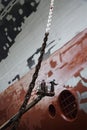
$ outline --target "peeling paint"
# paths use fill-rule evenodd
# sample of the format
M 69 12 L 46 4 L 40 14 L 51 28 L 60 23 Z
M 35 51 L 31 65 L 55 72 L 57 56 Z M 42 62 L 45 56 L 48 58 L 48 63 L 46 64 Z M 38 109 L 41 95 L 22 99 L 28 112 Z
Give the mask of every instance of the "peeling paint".
M 87 30 L 85 30 L 74 38 L 64 46 L 60 49 L 53 53 L 47 60 L 43 61 L 35 86 L 34 90 L 33 90 L 31 99 L 29 103 L 37 96 L 36 93 L 38 85 L 44 78 L 48 85 L 51 80 L 55 79 L 58 84 L 55 88 L 55 96 L 53 97 L 45 97 L 35 106 L 23 116 L 20 124 L 19 129 L 24 130 L 22 129 L 31 130 L 47 130 L 45 129 L 56 130 L 60 129 L 63 130 L 68 130 L 66 129 L 77 130 L 79 127 L 79 130 L 86 130 L 87 128 L 87 78 L 87 61 L 85 60 L 87 56 L 87 39 L 85 34 Z M 27 90 L 30 82 L 31 82 L 32 76 L 34 72 L 34 69 L 32 69 L 18 81 L 12 85 L 7 88 L 6 90 L 1 93 L 0 94 L 0 125 L 4 123 L 6 121 L 13 115 L 17 112 L 21 105 L 25 96 Z M 62 113 L 60 113 L 58 102 L 58 98 L 61 90 L 67 89 L 73 92 L 76 98 L 76 100 L 79 104 L 78 105 L 78 114 L 77 119 L 73 122 L 67 122 L 62 116 L 61 118 Z M 54 105 L 54 106 L 56 110 L 56 114 L 55 118 L 51 118 L 49 115 L 49 108 L 50 104 Z M 59 54 L 61 54 L 61 59 L 59 62 Z M 70 56 L 71 52 L 73 52 L 72 55 L 71 54 Z M 71 48 L 75 47 L 74 48 L 74 49 Z M 80 53 L 82 52 L 83 54 Z

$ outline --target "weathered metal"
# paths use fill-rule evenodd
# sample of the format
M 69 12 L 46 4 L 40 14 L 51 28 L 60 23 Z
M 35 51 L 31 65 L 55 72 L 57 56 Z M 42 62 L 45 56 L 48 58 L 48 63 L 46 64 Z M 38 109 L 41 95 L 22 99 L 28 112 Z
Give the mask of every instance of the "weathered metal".
M 53 97 L 45 97 L 37 104 L 25 114 L 23 116 L 19 126 L 18 129 L 25 130 L 23 129 L 30 130 L 44 130 L 48 129 L 53 130 L 59 130 L 57 129 L 65 130 L 69 129 L 74 130 L 78 130 L 76 129 L 83 130 L 87 130 L 87 74 L 86 76 L 87 70 L 87 29 L 86 29 L 75 37 L 61 48 L 52 54 L 47 60 L 43 61 L 38 77 L 36 81 L 35 87 L 31 95 L 31 99 L 29 103 L 34 100 L 37 96 L 37 87 L 40 81 L 45 80 L 49 85 L 49 82 L 53 79 L 55 79 L 58 84 L 55 88 L 55 96 Z M 0 94 L 0 125 L 1 125 L 9 119 L 17 112 L 21 105 L 25 96 L 28 86 L 28 85 L 31 81 L 32 76 L 34 72 L 34 69 L 30 71 L 18 81 L 12 85 L 8 87 L 5 91 Z M 75 98 L 75 99 L 77 106 L 76 108 L 78 109 L 77 113 L 74 119 L 70 119 L 66 116 L 61 108 L 59 100 L 60 100 L 60 96 L 63 91 L 68 90 Z

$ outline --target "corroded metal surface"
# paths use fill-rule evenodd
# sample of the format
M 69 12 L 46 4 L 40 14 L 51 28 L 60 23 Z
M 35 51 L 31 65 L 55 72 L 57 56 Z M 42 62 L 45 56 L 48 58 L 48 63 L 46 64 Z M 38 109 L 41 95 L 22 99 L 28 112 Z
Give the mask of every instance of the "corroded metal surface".
M 53 79 L 55 79 L 58 84 L 59 85 L 55 87 L 55 96 L 53 97 L 45 97 L 35 106 L 25 114 L 23 115 L 19 128 L 22 130 L 26 129 L 27 130 L 47 130 L 45 129 L 56 130 L 60 129 L 63 130 L 69 130 L 67 129 L 75 130 L 79 129 L 80 130 L 87 130 L 87 30 L 85 30 L 79 34 L 61 48 L 51 55 L 47 60 L 42 63 L 41 69 L 39 73 L 38 78 L 36 82 L 35 89 L 33 90 L 31 100 L 35 99 L 36 95 L 36 89 L 38 85 L 42 80 L 43 79 L 45 79 L 48 84 Z M 33 74 L 34 73 L 34 69 L 33 69 L 23 77 L 19 81 L 8 87 L 5 91 L 0 94 L 0 125 L 2 124 L 18 111 L 19 108 L 22 103 Z M 78 113 L 77 118 L 73 121 L 67 121 L 62 115 L 58 101 L 59 94 L 65 89 L 69 89 L 75 96 L 76 100 L 78 104 Z

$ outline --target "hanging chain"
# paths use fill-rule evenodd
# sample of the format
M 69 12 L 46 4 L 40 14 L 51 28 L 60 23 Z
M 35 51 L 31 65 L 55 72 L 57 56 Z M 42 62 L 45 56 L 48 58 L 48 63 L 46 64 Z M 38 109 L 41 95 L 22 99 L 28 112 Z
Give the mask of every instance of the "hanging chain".
M 28 102 L 31 96 L 32 91 L 35 85 L 35 82 L 38 76 L 38 73 L 41 66 L 41 64 L 43 57 L 46 45 L 46 44 L 48 37 L 49 33 L 45 33 L 44 43 L 43 43 L 41 51 L 41 54 L 38 60 L 38 63 L 35 68 L 35 72 L 32 77 L 32 80 L 29 86 L 27 93 L 26 93 L 24 101 L 22 105 L 19 110 L 19 113 L 18 118 L 16 122 L 14 122 L 14 126 L 13 126 L 12 130 L 14 130 L 18 127 L 19 121 L 25 110 Z
M 49 13 L 47 25 L 44 40 L 43 38 L 43 43 L 41 48 L 40 57 L 38 58 L 38 62 L 35 68 L 35 71 L 32 77 L 32 80 L 30 84 L 29 85 L 27 93 L 26 93 L 24 101 L 19 110 L 19 114 L 17 119 L 16 122 L 14 122 L 12 130 L 16 130 L 16 128 L 17 128 L 20 121 L 21 117 L 23 114 L 26 108 L 28 102 L 31 96 L 32 91 L 35 85 L 35 82 L 38 76 L 39 71 L 41 66 L 41 63 L 43 59 L 43 56 L 45 52 L 46 45 L 48 38 L 50 28 L 52 19 L 53 9 L 54 0 L 51 0 L 50 8 Z
M 39 59 L 38 58 L 38 63 L 35 68 L 35 72 L 32 77 L 32 80 L 29 86 L 28 90 L 26 94 L 25 99 L 22 105 L 19 110 L 21 112 L 25 110 L 23 109 L 25 109 L 28 102 L 31 96 L 32 89 L 34 88 L 36 79 L 37 79 L 39 71 L 41 66 L 41 61 L 42 63 L 44 52 L 45 54 L 46 42 L 47 42 L 49 33 L 51 22 L 53 10 L 53 6 L 54 0 L 51 0 L 51 2 L 49 14 L 47 26 L 45 36 L 43 41 L 44 41 L 41 48 L 41 52 L 39 53 L 41 53 Z

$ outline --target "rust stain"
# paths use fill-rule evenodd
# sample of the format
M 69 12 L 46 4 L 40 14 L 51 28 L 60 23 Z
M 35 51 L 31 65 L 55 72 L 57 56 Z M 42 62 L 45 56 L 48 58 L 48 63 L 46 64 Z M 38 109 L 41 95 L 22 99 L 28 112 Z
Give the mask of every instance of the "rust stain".
M 52 60 L 51 59 L 50 64 L 51 68 L 55 68 L 57 64 L 57 62 Z
M 79 68 L 81 69 L 73 75 L 76 77 L 80 76 L 80 71 L 84 69 L 83 68 Z
M 54 73 L 50 70 L 48 73 L 48 77 L 52 76 L 53 74 Z
M 69 65 L 69 68 L 72 68 L 83 63 L 87 61 L 87 53 L 86 55 L 87 51 L 87 47 L 86 49 L 85 47 L 84 52 L 82 51 L 77 54 L 72 60 Z

